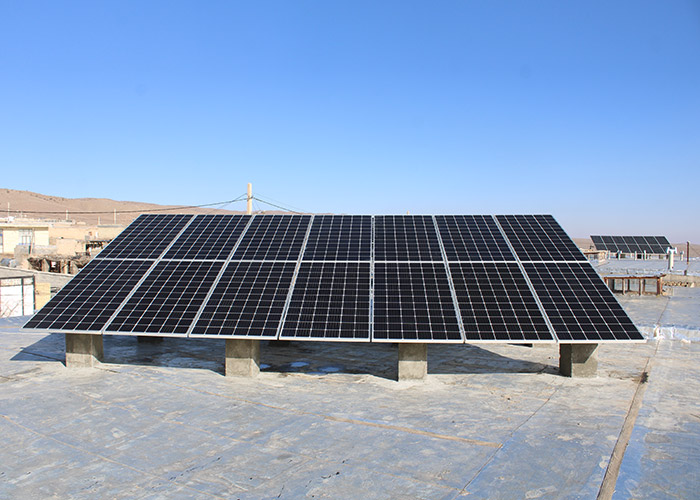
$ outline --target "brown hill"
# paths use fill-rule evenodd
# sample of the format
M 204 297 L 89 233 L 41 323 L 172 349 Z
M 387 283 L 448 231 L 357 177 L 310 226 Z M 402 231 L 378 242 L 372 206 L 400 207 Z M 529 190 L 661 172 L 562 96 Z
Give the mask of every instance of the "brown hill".
M 9 215 L 41 219 L 62 220 L 66 219 L 83 222 L 90 224 L 114 224 L 116 211 L 116 224 L 126 225 L 141 213 L 191 213 L 195 214 L 212 213 L 230 214 L 244 212 L 206 207 L 194 208 L 129 201 L 120 201 L 103 198 L 67 198 L 11 189 L 0 188 L 0 216 L 6 215 L 9 210 Z M 245 206 L 242 202 L 235 206 Z

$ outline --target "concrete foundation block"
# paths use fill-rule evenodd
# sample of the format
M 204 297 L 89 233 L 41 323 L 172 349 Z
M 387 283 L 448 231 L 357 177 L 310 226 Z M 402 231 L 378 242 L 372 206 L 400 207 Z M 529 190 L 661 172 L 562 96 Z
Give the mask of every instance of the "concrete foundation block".
M 560 344 L 560 373 L 565 376 L 572 377 L 592 377 L 596 376 L 598 364 L 597 349 L 599 344 Z
M 66 356 L 65 360 L 67 368 L 74 368 L 93 367 L 103 360 L 104 354 L 102 335 L 86 334 L 65 334 Z
M 236 339 L 227 339 L 225 349 L 225 376 L 232 376 L 254 377 L 259 374 L 260 344 L 260 340 Z
M 423 380 L 427 375 L 427 344 L 423 343 L 398 343 L 398 381 L 409 380 Z

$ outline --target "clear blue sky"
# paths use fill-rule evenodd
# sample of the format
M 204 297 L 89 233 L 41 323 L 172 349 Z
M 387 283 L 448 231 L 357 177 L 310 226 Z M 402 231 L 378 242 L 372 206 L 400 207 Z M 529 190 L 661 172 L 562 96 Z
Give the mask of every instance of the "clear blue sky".
M 0 6 L 0 186 L 68 197 L 99 197 L 184 205 L 229 200 L 243 193 L 248 181 L 259 194 L 308 211 L 350 213 L 552 213 L 572 236 L 595 234 L 665 234 L 675 241 L 700 241 L 700 1 L 658 1 L 498 2 L 316 1 L 197 2 L 119 1 L 7 1 Z

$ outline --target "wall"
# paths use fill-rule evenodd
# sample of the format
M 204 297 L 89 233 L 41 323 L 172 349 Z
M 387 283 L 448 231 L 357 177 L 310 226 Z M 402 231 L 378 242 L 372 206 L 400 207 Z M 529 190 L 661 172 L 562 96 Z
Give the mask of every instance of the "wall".
M 45 246 L 49 245 L 49 230 L 47 226 L 42 227 L 38 227 L 15 225 L 10 226 L 6 225 L 0 225 L 0 231 L 2 231 L 3 237 L 3 247 L 0 252 L 6 254 L 14 254 L 14 250 L 20 241 L 20 230 L 25 229 L 32 229 L 34 232 L 34 245 L 41 246 Z
M 28 315 L 34 313 L 34 288 L 32 278 L 2 278 L 0 281 L 0 317 L 6 317 Z
M 83 224 L 73 225 L 57 224 L 49 229 L 49 237 L 52 242 L 60 238 L 81 240 L 90 239 L 96 240 L 101 239 L 113 239 L 124 230 L 125 226 L 117 225 L 105 225 L 95 226 L 97 225 L 88 226 Z

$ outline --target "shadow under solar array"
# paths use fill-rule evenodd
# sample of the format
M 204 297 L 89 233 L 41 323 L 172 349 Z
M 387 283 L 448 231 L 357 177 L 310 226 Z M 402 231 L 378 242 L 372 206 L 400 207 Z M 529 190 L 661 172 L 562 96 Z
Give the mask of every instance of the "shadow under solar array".
M 666 237 L 662 236 L 590 236 L 597 250 L 603 250 L 615 253 L 620 252 L 624 253 L 651 254 L 665 254 L 667 250 L 671 246 Z
M 590 264 L 553 217 L 544 215 L 507 216 L 461 215 L 429 216 L 239 215 L 146 215 L 139 217 L 24 326 L 29 329 L 138 335 L 394 342 L 583 342 L 581 341 L 644 340 Z

